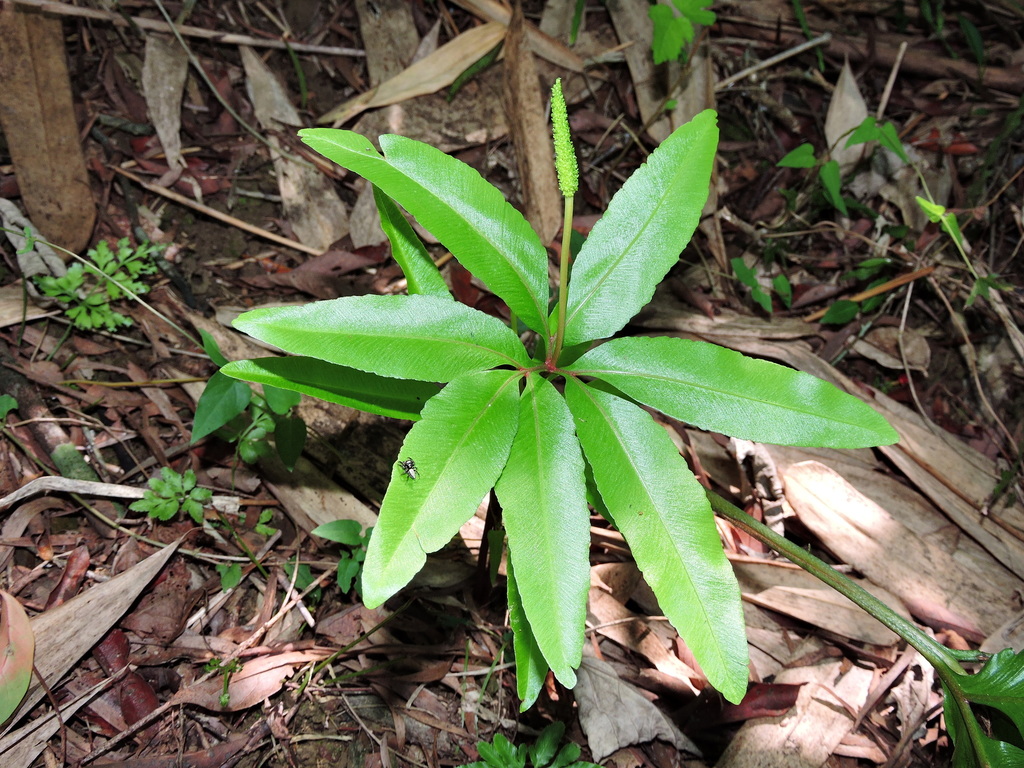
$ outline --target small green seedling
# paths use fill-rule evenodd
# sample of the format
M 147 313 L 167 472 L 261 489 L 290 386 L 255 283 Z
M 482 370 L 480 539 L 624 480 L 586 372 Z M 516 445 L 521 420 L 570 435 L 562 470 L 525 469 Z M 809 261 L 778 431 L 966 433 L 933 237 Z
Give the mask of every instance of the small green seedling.
M 204 671 L 208 673 L 213 672 L 219 672 L 222 674 L 223 682 L 222 692 L 219 697 L 219 703 L 222 708 L 226 709 L 230 704 L 230 695 L 229 688 L 232 675 L 242 670 L 242 664 L 240 660 L 236 658 L 226 663 L 222 660 L 218 658 L 212 658 L 204 667 Z
M 131 325 L 131 319 L 113 309 L 111 303 L 127 297 L 136 297 L 150 290 L 141 278 L 158 270 L 153 258 L 166 246 L 146 242 L 134 248 L 126 237 L 117 242 L 117 251 L 112 250 L 106 241 L 101 241 L 95 248 L 88 251 L 86 259 L 72 264 L 62 277 L 42 276 L 34 278 L 41 293 L 67 305 L 66 314 L 76 328 L 83 330 L 104 329 L 111 332 L 121 327 Z
M 496 734 L 490 743 L 484 741 L 478 742 L 477 749 L 482 760 L 462 766 L 465 768 L 544 768 L 600 768 L 596 764 L 578 759 L 581 751 L 578 745 L 570 743 L 559 749 L 565 727 L 561 721 L 551 723 L 542 732 L 533 746 L 523 745 L 515 746 L 502 734 Z
M 697 426 L 757 441 L 854 448 L 895 442 L 897 434 L 872 408 L 820 379 L 714 345 L 680 338 L 614 337 L 649 300 L 695 230 L 708 194 L 718 135 L 715 112 L 705 111 L 674 132 L 620 190 L 577 254 L 570 282 L 565 258 L 552 311 L 545 246 L 519 212 L 473 169 L 427 145 L 392 134 L 380 137 L 383 155 L 364 137 L 346 130 L 314 129 L 299 133 L 308 145 L 374 183 L 383 225 L 413 293 L 407 296 L 362 296 L 246 312 L 235 326 L 296 356 L 229 362 L 221 374 L 309 394 L 369 411 L 414 420 L 399 457 L 415 459 L 415 481 L 396 462 L 364 563 L 362 596 L 367 607 L 378 606 L 408 583 L 432 553 L 447 544 L 493 487 L 509 543 L 508 591 L 521 701 L 526 708 L 538 697 L 548 669 L 570 688 L 582 656 L 589 580 L 590 529 L 585 463 L 612 522 L 628 541 L 665 614 L 685 639 L 708 678 L 731 702 L 743 699 L 749 665 L 738 586 L 721 546 L 708 499 L 668 435 L 641 405 Z M 391 199 L 398 202 L 508 305 L 529 346 L 505 322 L 454 301 L 424 247 Z M 564 254 L 568 254 L 576 167 L 560 85 L 555 85 L 552 108 L 559 184 L 565 198 Z
M 357 595 L 362 597 L 362 570 L 366 555 L 366 551 L 372 532 L 372 527 L 363 532 L 361 524 L 354 520 L 336 520 L 319 526 L 312 531 L 313 535 L 341 544 L 348 550 L 340 555 L 337 570 L 337 582 L 341 593 L 347 593 L 354 588 Z
M 868 116 L 850 134 L 845 143 L 846 147 L 875 142 L 893 153 L 899 160 L 913 168 L 927 197 L 916 196 L 916 202 L 931 222 L 938 224 L 941 230 L 948 235 L 974 281 L 965 306 L 970 307 L 979 295 L 988 298 L 991 289 L 1006 290 L 1011 287 L 994 274 L 984 275 L 979 274 L 967 255 L 962 232 L 955 214 L 933 200 L 926 181 L 918 166 L 912 162 L 903 145 L 893 124 L 880 122 L 873 116 Z M 789 152 L 776 164 L 780 167 L 811 169 L 817 167 L 826 197 L 842 215 L 849 215 L 848 205 L 856 203 L 842 196 L 839 166 L 834 160 L 816 160 L 812 144 L 804 143 Z M 853 319 L 859 311 L 868 311 L 880 301 L 879 296 L 862 305 L 847 300 L 837 301 L 821 319 L 823 323 L 844 323 Z M 764 307 L 764 301 L 751 285 L 754 298 Z M 870 288 L 885 281 L 880 278 L 866 287 Z M 749 284 L 737 271 L 742 283 Z M 863 270 L 867 262 L 857 268 Z
M 179 511 L 185 511 L 199 526 L 204 523 L 204 506 L 212 496 L 212 491 L 197 486 L 196 474 L 190 469 L 183 474 L 179 474 L 169 467 L 163 467 L 160 476 L 149 479 L 150 490 L 145 491 L 143 498 L 132 503 L 129 508 L 134 511 L 146 512 L 150 517 L 163 521 L 171 520 Z
M 716 22 L 716 14 L 707 8 L 713 4 L 707 0 L 672 0 L 672 6 L 656 3 L 649 6 L 648 13 L 653 25 L 652 53 L 655 65 L 683 58 L 687 47 L 695 38 L 694 25 L 710 26 Z
M 237 446 L 238 457 L 246 463 L 254 463 L 267 454 L 273 445 L 286 468 L 292 471 L 306 442 L 306 424 L 301 418 L 289 415 L 301 398 L 301 393 L 264 384 L 262 396 L 254 393 L 248 385 L 217 371 L 211 376 L 197 404 L 193 425 L 192 444 L 211 434 Z M 204 347 L 211 359 L 220 367 L 227 363 L 216 342 L 206 331 L 200 331 Z

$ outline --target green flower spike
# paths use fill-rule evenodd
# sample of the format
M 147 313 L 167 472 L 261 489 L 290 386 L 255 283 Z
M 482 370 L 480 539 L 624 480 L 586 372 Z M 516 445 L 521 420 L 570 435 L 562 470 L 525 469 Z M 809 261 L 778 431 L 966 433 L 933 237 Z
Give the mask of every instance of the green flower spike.
M 578 189 L 578 171 L 576 158 L 571 140 L 566 106 L 561 85 L 561 78 L 557 78 L 552 88 L 552 122 L 555 153 L 555 163 L 561 195 L 570 199 Z

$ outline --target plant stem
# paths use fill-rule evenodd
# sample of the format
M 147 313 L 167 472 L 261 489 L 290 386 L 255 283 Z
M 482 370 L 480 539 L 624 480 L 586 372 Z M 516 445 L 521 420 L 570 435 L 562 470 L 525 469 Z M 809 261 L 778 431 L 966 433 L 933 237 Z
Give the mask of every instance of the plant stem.
M 708 497 L 715 512 L 726 518 L 757 539 L 779 552 L 823 582 L 849 599 L 905 640 L 933 665 L 942 679 L 951 688 L 959 688 L 957 678 L 965 673 L 951 652 L 872 594 L 835 570 L 820 559 L 774 532 L 713 492 L 708 492 Z
M 573 208 L 574 200 L 572 196 L 565 196 L 564 201 L 563 226 L 560 259 L 556 336 L 549 352 L 548 360 L 551 365 L 556 365 L 562 349 L 567 305 L 569 262 L 571 255 L 571 241 Z

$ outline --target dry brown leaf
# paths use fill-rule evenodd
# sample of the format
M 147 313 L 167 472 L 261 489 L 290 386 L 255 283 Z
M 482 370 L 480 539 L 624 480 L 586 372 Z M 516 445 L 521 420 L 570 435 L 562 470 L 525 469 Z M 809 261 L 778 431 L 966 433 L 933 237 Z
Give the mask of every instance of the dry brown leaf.
M 191 703 L 213 712 L 231 712 L 238 711 L 257 705 L 280 690 L 285 680 L 293 674 L 296 667 L 326 658 L 331 652 L 327 650 L 306 650 L 259 657 L 245 663 L 239 671 L 231 674 L 228 683 L 228 703 L 226 707 L 220 705 L 220 696 L 224 692 L 223 677 L 217 675 L 201 683 L 181 690 L 172 697 L 171 704 Z
M 826 116 L 824 132 L 830 149 L 832 159 L 838 162 L 841 173 L 845 175 L 864 155 L 867 146 L 862 144 L 846 148 L 845 144 L 851 131 L 861 124 L 868 115 L 866 103 L 860 92 L 848 61 L 845 61 L 833 93 Z
M 574 72 L 582 72 L 584 68 L 584 60 L 565 45 L 543 33 L 531 24 L 527 23 L 525 30 L 531 50 L 537 55 L 552 63 Z M 457 4 L 485 19 L 507 26 L 511 15 L 509 7 L 496 0 L 456 0 Z
M 247 77 L 247 86 L 257 119 L 271 133 L 266 140 L 277 150 L 274 154 L 274 165 L 285 214 L 299 241 L 314 248 L 325 250 L 349 231 L 347 210 L 329 178 L 308 164 L 296 162 L 280 153 L 285 149 L 273 131 L 292 133 L 296 127 L 301 127 L 302 121 L 277 77 L 252 49 L 242 46 L 240 50 Z
M 399 73 L 412 63 L 419 41 L 410 5 L 406 0 L 357 0 L 356 9 L 359 21 L 360 36 L 364 43 L 370 87 L 374 87 Z
M 632 686 L 620 679 L 611 665 L 593 656 L 587 646 L 577 673 L 578 681 L 573 693 L 577 704 L 580 722 L 594 759 L 599 762 L 620 748 L 659 739 L 672 743 L 676 748 L 700 756 L 700 750 L 692 741 L 680 732 L 664 712 Z
M 853 717 L 848 710 L 857 711 L 864 703 L 873 680 L 873 671 L 853 665 L 846 669 L 845 661 L 828 661 L 814 665 L 787 668 L 777 675 L 775 683 L 803 684 L 795 707 L 785 715 L 759 718 L 746 722 L 726 749 L 715 768 L 804 768 L 824 765 L 853 725 Z M 820 654 L 822 643 L 813 637 L 794 649 L 791 660 Z
M 0 16 L 0 121 L 18 180 L 23 202 L 29 217 L 45 238 L 77 253 L 89 243 L 96 217 L 96 209 L 85 164 L 68 73 L 61 19 L 16 6 L 6 6 Z
M 132 605 L 142 591 L 165 565 L 179 544 L 175 542 L 106 582 L 97 585 L 59 606 L 32 618 L 32 628 L 36 638 L 36 668 L 49 687 L 53 688 L 84 654 L 98 642 Z M 10 723 L 11 727 L 44 697 L 44 690 L 36 680 Z
M 900 352 L 901 345 L 907 368 L 927 374 L 930 361 L 930 348 L 925 338 L 913 329 L 906 328 L 901 335 L 899 328 L 890 326 L 872 328 L 864 338 L 856 341 L 853 347 L 854 351 L 886 368 L 903 371 L 904 365 Z
M 738 562 L 733 564 L 745 600 L 754 604 L 795 618 L 838 635 L 877 645 L 887 646 L 895 644 L 898 638 L 894 633 L 869 617 L 854 603 L 825 585 L 805 571 L 779 564 Z M 898 598 L 885 590 L 857 579 L 853 580 L 908 619 L 910 615 Z
M 483 56 L 501 41 L 505 33 L 504 25 L 492 22 L 466 31 L 431 54 L 413 64 L 399 74 L 367 92 L 347 101 L 323 115 L 317 122 L 339 125 L 368 109 L 394 104 L 414 97 L 432 93 L 451 84 L 460 73 L 470 64 Z
M 598 633 L 641 655 L 663 673 L 683 682 L 685 686 L 696 694 L 696 690 L 692 681 L 702 676 L 669 651 L 658 636 L 651 629 L 646 618 L 632 612 L 600 588 L 591 587 L 588 608 L 589 619 L 596 625 Z
M 538 76 L 532 55 L 524 44 L 524 24 L 521 3 L 516 3 L 505 40 L 504 81 L 505 105 L 508 128 L 513 140 L 526 217 L 545 245 L 553 240 L 561 225 L 562 202 L 554 167 L 554 149 L 545 114 L 544 101 L 538 87 Z
M 948 626 L 962 633 L 982 637 L 997 629 L 1014 607 L 1014 591 L 1002 583 L 992 584 L 958 563 L 944 551 L 924 541 L 851 485 L 835 471 L 817 462 L 808 461 L 790 467 L 785 476 L 787 499 L 803 523 L 820 538 L 827 547 L 877 584 L 883 584 L 901 598 L 913 614 L 933 626 Z
M 187 166 L 182 153 L 180 130 L 182 97 L 188 72 L 188 53 L 173 37 L 152 33 L 146 35 L 145 53 L 142 74 L 142 84 L 149 116 L 160 140 L 168 165 L 172 169 L 183 169 Z

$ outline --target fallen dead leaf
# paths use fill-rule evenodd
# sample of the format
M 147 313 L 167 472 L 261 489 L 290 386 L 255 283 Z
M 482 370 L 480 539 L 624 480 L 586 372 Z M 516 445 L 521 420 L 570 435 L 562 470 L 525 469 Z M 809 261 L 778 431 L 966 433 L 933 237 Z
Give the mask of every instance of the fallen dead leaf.
M 222 675 L 216 675 L 203 682 L 180 691 L 170 700 L 172 704 L 190 703 L 214 712 L 231 712 L 243 710 L 258 704 L 281 689 L 286 679 L 292 675 L 296 667 L 326 658 L 332 652 L 326 649 L 291 652 L 260 657 L 246 662 L 239 671 L 230 675 L 227 691 L 229 697 L 227 707 L 221 706 L 220 697 L 225 692 Z
M 700 749 L 676 728 L 667 715 L 632 686 L 620 679 L 611 665 L 595 657 L 585 649 L 581 665 L 577 671 L 578 680 L 574 693 L 578 708 L 580 722 L 595 760 L 599 762 L 621 748 L 659 739 L 669 742 L 677 748 L 699 756 Z

